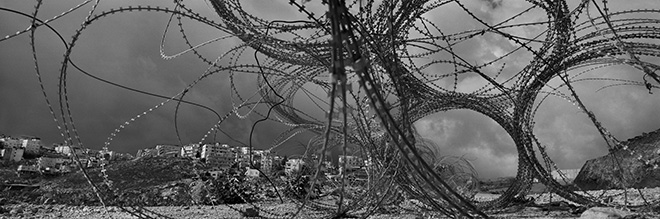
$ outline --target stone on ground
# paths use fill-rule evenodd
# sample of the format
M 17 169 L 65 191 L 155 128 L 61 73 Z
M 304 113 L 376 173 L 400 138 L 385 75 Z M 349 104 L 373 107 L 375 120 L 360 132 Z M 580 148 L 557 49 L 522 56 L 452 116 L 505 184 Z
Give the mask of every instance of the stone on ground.
M 623 218 L 626 216 L 631 214 L 630 212 L 613 208 L 605 207 L 593 207 L 589 209 L 588 209 L 581 214 L 580 218 L 583 219 L 612 219 Z

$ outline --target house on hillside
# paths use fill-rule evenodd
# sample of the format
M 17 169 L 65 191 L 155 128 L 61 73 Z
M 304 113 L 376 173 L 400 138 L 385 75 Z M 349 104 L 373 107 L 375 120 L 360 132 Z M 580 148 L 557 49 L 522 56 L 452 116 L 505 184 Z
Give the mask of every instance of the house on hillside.
M 40 138 L 32 137 L 31 138 L 27 138 L 21 139 L 22 142 L 21 147 L 25 149 L 25 153 L 32 154 L 40 154 L 40 150 L 42 146 Z
M 128 153 L 120 153 L 112 151 L 108 151 L 106 152 L 102 152 L 102 155 L 106 157 L 107 157 L 106 155 L 107 153 L 110 157 L 110 160 L 129 160 L 134 159 L 134 156 L 132 154 Z
M 136 157 L 151 157 L 156 156 L 158 155 L 158 151 L 156 149 L 152 148 L 144 148 L 146 149 L 141 149 L 137 151 Z
M 363 160 L 359 157 L 357 156 L 353 156 L 341 155 L 343 156 L 339 156 L 338 165 L 340 172 L 343 172 L 344 165 L 345 163 L 346 170 L 349 171 L 356 170 L 362 168 L 365 164 Z
M 35 165 L 19 165 L 17 169 L 17 172 L 22 173 L 39 173 L 39 167 Z
M 81 156 L 85 155 L 87 151 L 79 147 L 66 145 L 57 145 L 59 146 L 55 146 L 55 151 L 58 153 L 68 156 L 73 156 L 74 151 L 77 154 L 75 155 Z
M 189 144 L 182 147 L 181 146 L 180 155 L 182 157 L 201 158 L 201 146 L 198 144 Z
M 22 160 L 24 152 L 24 149 L 22 148 L 5 148 L 1 150 L 0 151 L 0 156 L 4 162 L 19 162 Z
M 39 157 L 37 161 L 37 166 L 38 166 L 40 170 L 44 171 L 55 172 L 59 172 L 60 167 L 70 162 L 72 160 L 63 158 L 55 157 Z
M 23 153 L 32 154 L 39 154 L 42 146 L 41 144 L 41 140 L 39 138 L 35 137 L 23 137 L 19 138 L 7 137 L 2 137 L 0 140 L 5 146 L 5 148 L 20 148 L 24 149 Z
M 305 163 L 302 159 L 298 158 L 296 159 L 290 159 L 286 162 L 285 169 L 285 173 L 288 175 L 295 171 L 300 171 Z
M 234 161 L 238 163 L 238 167 L 241 168 L 249 168 L 250 152 L 249 147 L 232 147 L 231 150 L 235 156 Z
M 98 157 L 102 155 L 102 151 L 100 150 L 94 149 L 90 149 L 88 148 L 84 150 L 86 155 L 88 155 L 90 157 Z
M 215 179 L 218 179 L 221 174 L 224 174 L 224 171 L 220 170 L 210 170 L 212 171 L 207 171 L 208 176 L 209 176 Z
M 260 176 L 259 170 L 255 169 L 251 169 L 249 167 L 245 173 L 245 175 L 246 177 L 257 178 Z
M 181 147 L 176 145 L 168 145 L 163 144 L 159 145 L 155 145 L 157 146 L 155 148 L 157 152 L 157 156 L 168 157 L 180 157 L 180 155 Z
M 273 169 L 273 165 L 275 158 L 274 153 L 273 153 L 269 150 L 265 150 L 267 151 L 262 152 L 260 162 L 260 169 L 265 173 L 263 174 L 269 175 Z
M 4 138 L 0 138 L 0 141 L 4 143 L 6 148 L 21 148 L 23 143 L 22 144 L 22 140 L 20 139 L 9 137 L 2 137 Z
M 221 169 L 229 169 L 235 160 L 235 156 L 228 144 L 222 144 L 216 143 L 214 144 L 205 144 L 202 146 L 201 157 L 209 165 Z

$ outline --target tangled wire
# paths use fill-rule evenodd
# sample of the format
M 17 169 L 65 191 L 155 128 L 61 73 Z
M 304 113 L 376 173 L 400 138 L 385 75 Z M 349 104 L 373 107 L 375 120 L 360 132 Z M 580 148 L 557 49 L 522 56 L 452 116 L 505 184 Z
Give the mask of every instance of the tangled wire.
M 606 205 L 596 197 L 578 193 L 554 179 L 550 173 L 558 167 L 547 154 L 545 145 L 533 134 L 535 114 L 550 95 L 563 98 L 584 112 L 611 149 L 633 150 L 613 136 L 584 103 L 576 91 L 582 81 L 599 80 L 611 82 L 607 87 L 628 85 L 645 87 L 650 93 L 660 86 L 660 77 L 655 73 L 660 67 L 651 60 L 660 56 L 660 9 L 643 9 L 615 12 L 609 10 L 607 1 L 584 0 L 571 7 L 566 1 L 526 1 L 526 9 L 498 23 L 487 23 L 462 1 L 450 0 L 377 1 L 339 0 L 288 2 L 305 19 L 291 20 L 274 20 L 256 16 L 237 0 L 206 0 L 216 17 L 204 17 L 185 5 L 183 0 L 175 0 L 171 8 L 132 6 L 97 11 L 98 2 L 88 0 L 48 20 L 37 18 L 43 1 L 39 0 L 31 14 L 2 7 L 1 11 L 31 18 L 31 25 L 26 29 L 5 37 L 0 42 L 24 34 L 30 35 L 35 67 L 46 102 L 57 125 L 68 143 L 80 142 L 68 101 L 67 75 L 71 67 L 99 80 L 103 80 L 78 67 L 71 58 L 80 37 L 100 20 L 126 13 L 161 13 L 169 16 L 161 42 L 161 57 L 168 60 L 191 52 L 208 66 L 207 70 L 175 95 L 169 97 L 124 87 L 148 95 L 157 96 L 166 100 L 121 124 L 111 133 L 104 146 L 108 151 L 114 137 L 135 121 L 167 103 L 186 104 L 209 108 L 183 99 L 194 87 L 214 74 L 229 74 L 233 109 L 222 116 L 210 108 L 219 118 L 199 142 L 205 142 L 230 117 L 246 118 L 252 116 L 262 118 L 253 125 L 248 145 L 252 147 L 252 134 L 261 121 L 277 122 L 290 127 L 278 136 L 268 148 L 276 148 L 300 133 L 312 133 L 317 135 L 308 152 L 323 155 L 337 146 L 345 153 L 352 147 L 370 164 L 366 169 L 367 180 L 351 180 L 345 173 L 336 184 L 330 184 L 339 200 L 334 204 L 310 199 L 310 194 L 298 198 L 300 209 L 308 207 L 326 212 L 332 217 L 355 216 L 366 217 L 385 205 L 400 199 L 403 193 L 424 203 L 421 207 L 450 216 L 487 217 L 485 212 L 507 206 L 515 199 L 527 195 L 533 180 L 537 179 L 555 193 L 568 200 L 585 205 Z M 413 123 L 428 115 L 456 109 L 472 110 L 496 121 L 514 141 L 518 154 L 517 178 L 500 197 L 492 201 L 480 202 L 473 200 L 474 189 L 464 189 L 466 179 L 457 180 L 424 157 Z M 35 46 L 35 31 L 43 26 L 56 33 L 67 47 L 59 72 L 58 107 L 52 105 L 42 82 Z M 489 61 L 479 64 L 456 52 L 457 47 L 485 38 L 497 39 L 515 46 Z M 445 8 L 460 9 L 483 27 L 450 32 L 442 29 L 435 18 Z M 91 5 L 82 24 L 68 41 L 48 24 Z M 183 20 L 189 20 L 229 34 L 194 46 L 189 39 Z M 586 72 L 625 64 L 638 70 L 639 80 L 622 79 L 604 75 L 598 78 L 585 78 Z M 200 48 L 215 42 L 234 38 L 242 42 L 217 57 L 208 57 L 199 52 Z M 178 27 L 187 50 L 168 56 L 164 50 L 167 32 Z M 257 74 L 257 88 L 246 95 L 236 77 L 242 74 Z M 530 60 L 514 72 L 503 64 L 514 54 L 525 54 Z M 472 90 L 460 89 L 459 82 L 467 78 L 475 78 L 485 81 Z M 320 184 L 322 155 L 308 185 L 311 189 Z M 544 13 L 546 17 L 537 21 L 521 21 L 531 13 Z M 112 188 L 112 180 L 105 176 L 105 186 Z M 525 28 L 537 30 L 531 33 L 517 31 Z M 90 181 L 98 195 L 101 190 Z M 267 106 L 267 110 L 259 110 L 258 106 Z M 301 98 L 306 106 L 300 108 Z

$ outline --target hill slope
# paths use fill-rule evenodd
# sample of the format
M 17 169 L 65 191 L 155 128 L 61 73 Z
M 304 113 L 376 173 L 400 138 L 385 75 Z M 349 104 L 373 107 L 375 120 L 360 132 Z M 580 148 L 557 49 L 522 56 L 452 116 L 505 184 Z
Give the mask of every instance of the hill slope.
M 649 188 L 660 187 L 660 168 L 653 167 L 660 165 L 660 129 L 650 133 L 645 133 L 639 136 L 629 139 L 622 143 L 629 146 L 628 150 L 619 149 L 614 151 L 607 155 L 587 161 L 580 171 L 574 182 L 578 186 L 583 189 L 592 190 L 608 189 L 628 187 L 637 188 Z

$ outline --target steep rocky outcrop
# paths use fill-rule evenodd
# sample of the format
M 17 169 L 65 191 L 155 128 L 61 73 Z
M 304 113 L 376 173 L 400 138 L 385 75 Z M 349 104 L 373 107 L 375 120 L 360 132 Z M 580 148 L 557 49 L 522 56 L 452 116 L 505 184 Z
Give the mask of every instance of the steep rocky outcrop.
M 628 145 L 628 150 L 624 150 L 619 148 L 605 156 L 589 160 L 584 164 L 574 182 L 578 186 L 583 189 L 590 190 L 595 190 L 621 188 L 625 187 L 632 188 L 647 188 L 660 187 L 660 168 L 653 168 L 660 165 L 660 129 L 650 133 L 646 133 L 623 142 L 623 145 Z

